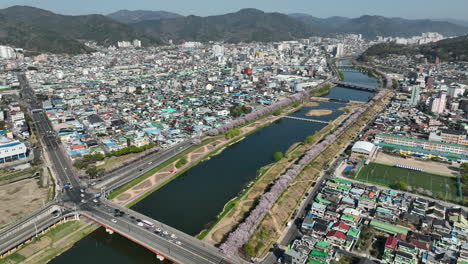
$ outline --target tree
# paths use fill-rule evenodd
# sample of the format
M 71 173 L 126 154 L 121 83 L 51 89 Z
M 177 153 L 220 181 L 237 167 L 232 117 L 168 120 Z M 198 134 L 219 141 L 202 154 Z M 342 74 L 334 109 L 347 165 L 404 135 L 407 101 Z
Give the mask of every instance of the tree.
M 398 81 L 396 79 L 392 79 L 392 87 L 393 89 L 397 89 L 399 86 Z
M 79 159 L 75 161 L 74 164 L 75 167 L 81 170 L 84 169 L 86 169 L 88 167 L 88 163 L 83 161 L 84 160 Z
M 273 156 L 274 156 L 275 161 L 278 161 L 284 158 L 284 154 L 281 152 L 275 152 Z
M 407 190 L 408 186 L 409 185 L 405 182 L 401 181 L 397 183 L 396 183 L 391 186 L 393 189 L 402 190 Z
M 226 139 L 230 139 L 235 137 L 241 134 L 241 132 L 239 128 L 235 128 L 228 130 L 226 133 Z
M 461 164 L 461 169 L 466 172 L 468 172 L 468 163 L 465 163 Z
M 310 135 L 309 137 L 308 135 L 304 141 L 304 144 L 309 144 L 314 142 L 315 140 L 315 135 Z
M 346 80 L 345 79 L 344 73 L 340 71 L 339 74 L 339 79 L 342 81 Z
M 273 115 L 277 116 L 281 115 L 282 111 L 281 109 L 278 109 L 274 111 L 273 114 Z
M 188 163 L 187 159 L 184 157 L 183 157 L 176 163 L 175 167 L 178 168 L 182 167 L 183 166 Z
M 94 179 L 94 178 L 98 178 L 104 175 L 105 170 L 102 168 L 97 168 L 96 166 L 92 166 L 87 169 L 86 172 L 90 177 Z

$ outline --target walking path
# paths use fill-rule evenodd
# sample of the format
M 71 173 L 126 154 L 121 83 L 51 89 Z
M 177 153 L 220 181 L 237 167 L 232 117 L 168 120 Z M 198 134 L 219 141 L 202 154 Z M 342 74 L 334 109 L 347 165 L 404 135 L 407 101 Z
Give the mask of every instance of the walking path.
M 127 205 L 131 203 L 157 187 L 158 186 L 168 181 L 180 171 L 194 165 L 207 155 L 219 148 L 237 140 L 243 137 L 250 132 L 258 128 L 273 122 L 283 117 L 296 110 L 298 108 L 290 108 L 281 115 L 277 116 L 272 115 L 256 121 L 249 125 L 240 128 L 241 134 L 235 138 L 229 139 L 222 137 L 211 143 L 204 145 L 188 154 L 186 158 L 188 162 L 182 167 L 178 169 L 175 167 L 176 161 L 160 170 L 146 179 L 146 180 L 128 190 L 115 198 L 113 201 L 121 205 Z M 221 149 L 217 154 L 221 152 L 224 149 Z

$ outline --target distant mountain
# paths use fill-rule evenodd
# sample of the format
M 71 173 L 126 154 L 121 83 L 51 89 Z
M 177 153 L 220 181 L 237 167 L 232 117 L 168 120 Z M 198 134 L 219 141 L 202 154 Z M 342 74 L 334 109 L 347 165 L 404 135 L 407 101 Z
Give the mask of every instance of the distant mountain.
M 454 19 L 450 18 L 446 18 L 444 19 L 432 19 L 435 21 L 442 21 L 447 22 L 458 25 L 466 27 L 468 27 L 468 20 Z
M 121 23 L 127 24 L 136 23 L 144 21 L 151 20 L 168 19 L 172 18 L 183 17 L 181 15 L 174 13 L 163 11 L 151 11 L 139 10 L 133 11 L 125 10 L 122 10 L 109 14 L 107 16 Z
M 367 15 L 356 18 L 332 17 L 323 19 L 304 14 L 291 14 L 290 16 L 295 19 L 318 29 L 323 33 L 352 33 L 361 34 L 367 38 L 374 38 L 378 36 L 405 37 L 415 36 L 427 32 L 437 32 L 446 36 L 458 36 L 468 33 L 468 27 L 466 27 L 443 21 L 421 20 L 411 20 L 399 18 L 388 18 L 380 16 L 371 16 Z
M 468 61 L 468 35 L 460 36 L 460 37 L 445 39 L 438 42 L 421 45 L 403 45 L 392 43 L 377 44 L 371 47 L 360 56 L 360 60 L 367 60 L 371 57 L 375 57 L 384 58 L 390 55 L 405 55 L 410 56 L 416 54 L 422 54 L 433 59 L 437 57 L 445 61 Z
M 137 29 L 142 31 L 151 36 L 157 36 L 167 40 L 171 39 L 175 41 L 215 41 L 238 42 L 267 41 L 271 41 L 290 40 L 296 38 L 308 37 L 315 34 L 315 30 L 311 27 L 284 14 L 276 13 L 266 13 L 256 9 L 242 9 L 240 11 L 223 15 L 203 17 L 193 16 L 139 22 L 131 25 Z
M 335 16 L 327 18 L 318 18 L 307 14 L 299 13 L 292 13 L 294 14 L 289 14 L 289 16 L 315 28 L 320 30 L 323 33 L 332 33 L 338 31 L 339 27 L 343 25 L 349 21 L 351 19 L 345 17 Z
M 48 11 L 36 8 L 24 6 L 15 6 L 4 9 L 0 9 L 0 17 L 2 21 L 0 24 L 0 43 L 42 52 L 67 53 L 76 54 L 89 50 L 79 41 L 88 40 L 95 41 L 101 44 L 110 45 L 122 40 L 128 40 L 139 39 L 145 44 L 156 44 L 161 42 L 156 38 L 148 37 L 144 34 L 127 25 L 122 24 L 102 15 L 67 16 L 63 15 L 59 15 Z

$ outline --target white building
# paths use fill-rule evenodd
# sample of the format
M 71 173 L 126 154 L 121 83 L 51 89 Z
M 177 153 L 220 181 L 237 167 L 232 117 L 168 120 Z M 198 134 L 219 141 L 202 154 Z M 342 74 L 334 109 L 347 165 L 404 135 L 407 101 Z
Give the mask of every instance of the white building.
M 141 47 L 142 45 L 141 41 L 136 39 L 133 41 L 133 46 L 137 48 Z
M 14 59 L 16 56 L 14 49 L 10 47 L 6 46 L 0 46 L 0 58 L 10 59 Z
M 453 98 L 458 98 L 459 96 L 463 96 L 463 95 L 465 91 L 465 87 L 461 85 L 453 85 L 448 88 L 448 95 Z
M 433 98 L 431 102 L 431 112 L 438 114 L 443 113 L 445 109 L 447 100 L 447 93 L 445 92 L 440 92 L 439 96 L 437 98 Z
M 0 163 L 3 163 L 12 161 L 20 159 L 26 157 L 27 149 L 26 145 L 23 143 L 17 140 L 12 140 L 5 137 L 1 137 L 0 140 Z
M 217 57 L 219 56 L 223 56 L 225 52 L 224 47 L 225 46 L 218 45 L 214 45 L 212 48 L 212 50 L 213 54 Z

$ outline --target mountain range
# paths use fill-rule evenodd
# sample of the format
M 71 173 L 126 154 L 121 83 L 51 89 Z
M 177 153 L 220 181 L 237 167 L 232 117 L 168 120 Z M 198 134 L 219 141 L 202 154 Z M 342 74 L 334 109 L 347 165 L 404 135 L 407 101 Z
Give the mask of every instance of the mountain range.
M 68 16 L 57 14 L 41 9 L 25 6 L 15 6 L 4 9 L 0 9 L 0 44 L 4 44 L 27 49 L 31 51 L 76 54 L 88 51 L 90 50 L 81 42 L 86 41 L 95 41 L 100 44 L 106 45 L 115 44 L 117 41 L 139 39 L 146 45 L 153 44 L 159 44 L 163 43 L 157 38 L 149 37 L 130 26 L 118 22 L 108 17 L 101 15 Z
M 290 16 L 306 24 L 319 29 L 323 33 L 349 33 L 362 34 L 363 37 L 372 39 L 378 36 L 393 37 L 409 37 L 419 35 L 426 32 L 437 32 L 445 36 L 456 36 L 466 34 L 468 28 L 460 25 L 444 21 L 435 21 L 427 19 L 421 20 L 413 20 L 398 18 L 390 18 L 379 16 L 374 16 L 366 15 L 356 18 L 335 17 L 325 18 L 318 18 L 305 14 L 290 14 Z
M 215 41 L 238 42 L 267 41 L 277 41 L 308 37 L 317 33 L 313 28 L 287 15 L 279 13 L 267 13 L 254 9 L 243 9 L 237 12 L 214 16 L 202 17 L 192 15 L 178 18 L 143 21 L 131 25 L 135 28 L 142 31 L 151 36 L 157 36 L 165 40 L 173 39 L 177 42 L 186 41 Z
M 149 20 L 153 20 L 166 19 L 182 17 L 181 15 L 175 13 L 163 11 L 155 11 L 137 10 L 133 11 L 127 10 L 120 10 L 118 11 L 107 15 L 107 16 L 121 23 L 127 24 L 136 23 Z
M 305 14 L 295 14 L 269 13 L 254 9 L 243 9 L 237 12 L 220 15 L 203 17 L 191 15 L 185 16 L 163 11 L 146 11 L 142 10 L 134 11 L 123 10 L 107 15 L 90 15 L 72 16 L 56 14 L 46 10 L 25 6 L 14 6 L 6 9 L 0 9 L 0 44 L 23 48 L 33 51 L 75 54 L 90 51 L 82 42 L 91 40 L 104 45 L 115 45 L 117 41 L 140 39 L 144 45 L 157 45 L 172 40 L 177 43 L 185 41 L 223 41 L 228 42 L 277 41 L 308 37 L 316 35 L 326 36 L 338 33 L 356 33 L 368 38 L 374 38 L 379 35 L 386 36 L 410 36 L 419 35 L 424 32 L 438 32 L 446 36 L 468 34 L 468 27 L 443 21 L 421 20 L 410 20 L 398 18 L 389 18 L 378 16 L 364 16 L 357 18 L 334 17 L 326 18 L 318 18 Z

